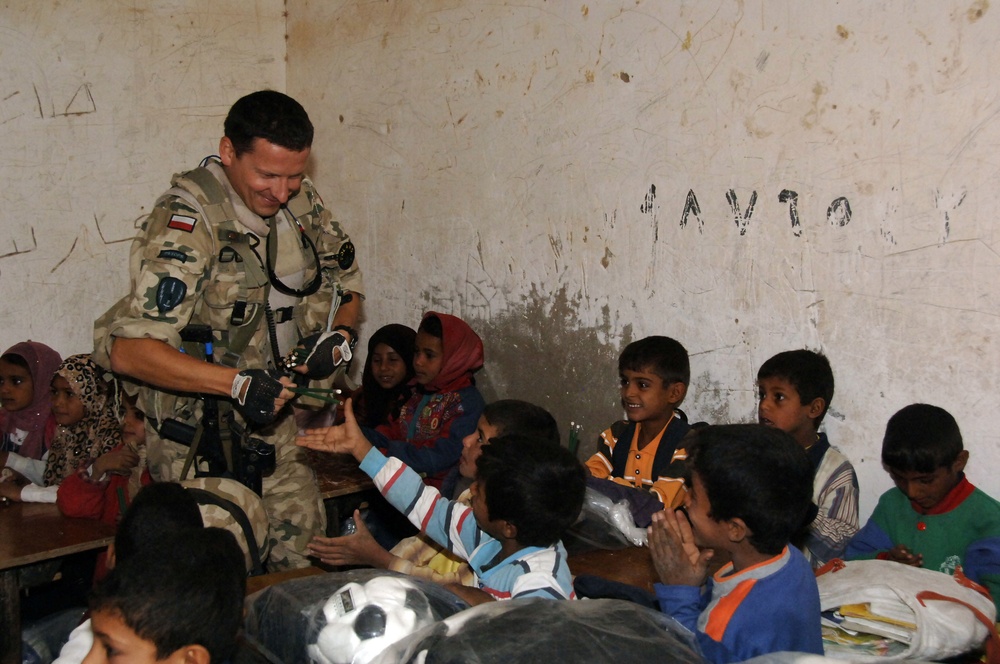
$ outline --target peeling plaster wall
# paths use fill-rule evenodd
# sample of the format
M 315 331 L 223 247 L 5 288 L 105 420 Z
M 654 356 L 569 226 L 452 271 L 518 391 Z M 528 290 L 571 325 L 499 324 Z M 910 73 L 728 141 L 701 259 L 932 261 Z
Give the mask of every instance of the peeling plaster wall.
M 208 4 L 191 0 L 115 3 L 102 0 L 56 1 L 16 0 L 0 3 L 0 131 L 3 210 L 0 237 L 0 317 L 3 321 L 2 348 L 28 338 L 44 341 L 66 355 L 91 350 L 93 320 L 125 292 L 127 285 L 127 252 L 137 222 L 167 187 L 172 173 L 197 165 L 202 158 L 217 151 L 224 115 L 235 98 L 260 87 L 284 88 L 284 6 L 280 0 L 220 0 Z
M 834 366 L 838 389 L 824 427 L 859 469 L 864 517 L 890 482 L 879 466 L 879 445 L 887 417 L 907 403 L 927 400 L 954 413 L 972 450 L 971 480 L 1000 497 L 1000 479 L 988 471 L 1000 461 L 994 374 L 998 365 L 998 276 L 998 87 L 1000 12 L 985 0 L 938 3 L 842 1 L 589 2 L 343 1 L 289 0 L 288 91 L 302 99 L 318 126 L 315 179 L 356 240 L 369 291 L 365 336 L 386 322 L 416 323 L 422 310 L 436 309 L 466 317 L 487 341 L 487 367 L 479 381 L 488 397 L 521 397 L 551 408 L 564 428 L 572 421 L 584 424 L 584 453 L 599 430 L 617 415 L 616 357 L 624 343 L 654 333 L 681 339 L 691 354 L 693 378 L 685 409 L 692 420 L 747 421 L 755 418 L 755 369 L 774 352 L 804 346 L 825 351 Z

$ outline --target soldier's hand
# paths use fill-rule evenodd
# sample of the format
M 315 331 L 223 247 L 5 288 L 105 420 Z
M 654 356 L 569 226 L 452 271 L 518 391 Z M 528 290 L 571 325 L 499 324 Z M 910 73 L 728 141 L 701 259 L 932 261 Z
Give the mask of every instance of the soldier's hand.
M 294 394 L 284 389 L 291 385 L 291 381 L 277 372 L 260 369 L 242 370 L 233 380 L 231 395 L 236 403 L 236 409 L 249 421 L 255 424 L 266 424 L 272 421 L 285 404 Z
M 336 331 L 330 332 L 317 333 L 301 340 L 299 346 L 291 355 L 290 359 L 285 362 L 295 372 L 302 374 L 311 379 L 321 379 L 329 377 L 339 365 L 351 360 L 353 356 L 350 343 L 343 333 Z

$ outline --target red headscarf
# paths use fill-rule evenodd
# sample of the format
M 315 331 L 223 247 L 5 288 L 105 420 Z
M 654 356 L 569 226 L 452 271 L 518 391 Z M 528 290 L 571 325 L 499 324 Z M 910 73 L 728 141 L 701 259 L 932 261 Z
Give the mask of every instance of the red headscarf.
M 11 433 L 17 429 L 28 433 L 18 452 L 22 456 L 32 459 L 41 459 L 45 451 L 44 434 L 47 422 L 51 414 L 51 380 L 62 361 L 58 352 L 39 342 L 27 341 L 16 344 L 3 353 L 3 355 L 16 355 L 23 359 L 27 365 L 33 382 L 33 395 L 31 403 L 25 409 L 6 413 L 3 434 Z
M 424 390 L 434 392 L 456 391 L 473 384 L 472 374 L 483 366 L 484 356 L 482 340 L 471 327 L 460 318 L 446 314 L 434 312 L 426 312 L 423 318 L 435 317 L 441 321 L 443 335 L 442 342 L 442 367 L 437 376 L 429 383 L 423 386 Z

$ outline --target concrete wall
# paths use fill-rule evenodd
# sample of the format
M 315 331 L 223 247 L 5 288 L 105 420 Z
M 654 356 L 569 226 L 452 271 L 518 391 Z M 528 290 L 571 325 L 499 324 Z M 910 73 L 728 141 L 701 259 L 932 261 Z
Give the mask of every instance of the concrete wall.
M 26 338 L 47 342 L 64 354 L 90 351 L 93 319 L 126 291 L 128 249 L 136 223 L 169 185 L 170 174 L 197 165 L 202 158 L 217 151 L 222 119 L 234 99 L 258 87 L 285 87 L 284 8 L 280 0 L 141 1 L 122 3 L 99 0 L 57 1 L 15 0 L 0 3 L 0 176 L 3 204 L 0 225 L 0 309 L 3 348 Z
M 755 374 L 762 362 L 777 351 L 806 346 L 829 354 L 838 384 L 825 429 L 859 469 L 865 515 L 890 482 L 879 466 L 879 445 L 887 417 L 907 403 L 927 400 L 955 414 L 974 453 L 970 478 L 1000 496 L 1000 481 L 989 471 L 1000 459 L 994 376 L 1000 355 L 996 340 L 1000 309 L 996 178 L 1000 104 L 993 76 L 1000 66 L 1000 14 L 985 1 L 939 2 L 626 2 L 315 1 L 289 0 L 288 90 L 302 98 L 321 130 L 316 147 L 317 180 L 356 238 L 369 289 L 366 333 L 391 320 L 415 324 L 423 310 L 434 309 L 465 316 L 486 340 L 488 365 L 480 382 L 488 396 L 526 397 L 554 410 L 562 426 L 582 421 L 587 442 L 617 414 L 616 356 L 626 342 L 654 333 L 681 339 L 692 356 L 693 380 L 685 409 L 692 420 L 745 421 L 755 418 Z
M 486 340 L 488 365 L 479 382 L 488 397 L 524 397 L 551 408 L 562 424 L 583 423 L 585 444 L 617 414 L 616 356 L 625 343 L 651 333 L 681 339 L 692 355 L 693 381 L 685 409 L 693 420 L 744 421 L 754 418 L 756 368 L 775 351 L 805 346 L 824 350 L 833 363 L 839 387 L 825 428 L 859 468 L 866 515 L 889 482 L 878 464 L 878 446 L 886 418 L 903 405 L 921 399 L 953 411 L 973 452 L 972 480 L 1000 496 L 1000 480 L 986 470 L 1000 463 L 993 372 L 998 363 L 998 237 L 994 225 L 998 96 L 991 75 L 998 69 L 1000 14 L 986 2 L 682 2 L 572 3 L 531 0 L 509 4 L 452 0 L 193 2 L 0 2 L 0 132 L 4 212 L 0 236 L 0 307 L 5 346 L 31 336 L 69 353 L 88 349 L 91 321 L 124 290 L 127 247 L 135 223 L 175 173 L 216 149 L 224 112 L 236 97 L 263 86 L 286 90 L 303 101 L 318 126 L 313 173 L 322 192 L 355 237 L 369 289 L 365 335 L 388 321 L 415 323 L 427 308 L 465 316 Z

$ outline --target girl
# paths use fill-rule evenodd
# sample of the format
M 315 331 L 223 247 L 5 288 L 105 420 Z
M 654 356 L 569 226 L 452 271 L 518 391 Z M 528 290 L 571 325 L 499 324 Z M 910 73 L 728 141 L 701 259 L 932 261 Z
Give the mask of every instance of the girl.
M 372 428 L 388 424 L 391 419 L 398 418 L 400 410 L 412 394 L 413 389 L 410 384 L 414 377 L 413 361 L 416 332 L 410 327 L 399 324 L 389 324 L 376 331 L 368 342 L 368 353 L 363 372 L 361 389 L 355 395 L 356 413 L 359 423 Z
M 418 328 L 413 365 L 417 390 L 402 407 L 398 416 L 368 435 L 369 439 L 386 453 L 402 460 L 417 472 L 426 474 L 426 483 L 441 489 L 449 498 L 458 474 L 454 470 L 462 453 L 464 437 L 474 432 L 485 403 L 474 383 L 473 373 L 483 366 L 483 345 L 478 335 L 462 319 L 446 314 L 427 312 Z
M 50 381 L 62 359 L 56 351 L 45 345 L 37 342 L 28 341 L 15 344 L 0 357 L 0 447 L 0 468 L 8 468 L 22 476 L 36 482 L 41 482 L 45 466 L 41 460 L 51 443 L 56 431 L 56 423 L 51 414 Z
M 58 485 L 63 479 L 82 465 L 88 465 L 102 455 L 121 443 L 120 400 L 118 382 L 113 377 L 109 383 L 104 380 L 104 371 L 94 363 L 89 355 L 74 355 L 63 361 L 51 381 L 52 415 L 59 426 L 47 455 L 45 469 L 40 482 L 33 482 L 24 486 L 16 482 L 0 482 L 0 495 L 9 499 L 27 502 L 56 502 Z
M 82 465 L 62 481 L 58 488 L 57 503 L 60 510 L 65 516 L 98 519 L 110 524 L 117 524 L 125 508 L 130 504 L 141 487 L 151 482 L 146 462 L 144 413 L 135 406 L 136 398 L 127 396 L 123 398 L 124 413 L 121 429 L 121 444 L 89 463 Z

